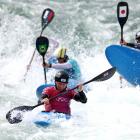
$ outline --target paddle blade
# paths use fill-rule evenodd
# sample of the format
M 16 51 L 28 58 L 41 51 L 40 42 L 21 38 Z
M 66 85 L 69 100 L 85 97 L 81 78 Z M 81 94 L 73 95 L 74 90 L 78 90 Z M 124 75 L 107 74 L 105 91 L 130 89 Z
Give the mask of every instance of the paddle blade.
M 6 118 L 10 124 L 18 123 L 22 121 L 23 117 L 23 115 L 25 112 L 33 110 L 35 107 L 36 106 L 21 106 L 14 108 L 11 110 L 6 114 Z
M 128 3 L 126 2 L 119 2 L 117 6 L 117 16 L 119 23 L 121 27 L 122 29 L 123 27 L 126 22 L 128 18 L 129 12 Z
M 49 45 L 49 40 L 45 37 L 41 36 L 37 38 L 36 43 L 36 48 L 40 55 L 42 55 L 44 58 L 44 56 L 46 53 L 48 49 Z
M 114 68 L 111 68 L 102 73 L 98 76 L 94 78 L 94 81 L 104 81 L 109 79 L 113 76 L 116 71 L 116 67 L 112 67 Z
M 43 31 L 50 22 L 51 22 L 54 17 L 55 13 L 54 15 L 54 11 L 49 8 L 48 8 L 44 10 L 42 16 L 41 20 L 42 18 L 41 22 L 42 20 L 42 29 Z
M 99 81 L 103 81 L 107 80 L 113 76 L 116 71 L 116 67 L 112 67 L 114 68 L 111 68 L 105 71 L 99 75 L 92 79 L 84 83 L 83 85 L 87 84 L 94 81 L 99 82 Z

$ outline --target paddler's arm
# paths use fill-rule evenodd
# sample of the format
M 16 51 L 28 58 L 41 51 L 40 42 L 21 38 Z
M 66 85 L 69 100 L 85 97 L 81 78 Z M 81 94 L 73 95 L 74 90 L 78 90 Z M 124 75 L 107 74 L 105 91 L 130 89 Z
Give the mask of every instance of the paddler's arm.
M 133 47 L 131 48 L 136 48 L 136 47 L 135 43 L 126 43 L 126 46 Z
M 136 43 L 129 43 L 124 40 L 121 40 L 120 43 L 121 45 L 125 45 L 133 48 L 136 48 Z
M 140 49 L 140 44 L 134 43 L 127 43 L 126 46 L 128 46 L 132 48 L 135 48 Z
M 48 68 L 61 69 L 67 69 L 72 68 L 72 65 L 70 63 L 66 62 L 67 63 L 59 64 L 51 64 L 47 63 L 43 64 L 43 67 Z
M 77 88 L 78 92 L 74 97 L 74 100 L 79 101 L 83 103 L 86 103 L 87 102 L 87 98 L 83 90 L 83 87 L 81 83 L 80 86 L 79 84 Z

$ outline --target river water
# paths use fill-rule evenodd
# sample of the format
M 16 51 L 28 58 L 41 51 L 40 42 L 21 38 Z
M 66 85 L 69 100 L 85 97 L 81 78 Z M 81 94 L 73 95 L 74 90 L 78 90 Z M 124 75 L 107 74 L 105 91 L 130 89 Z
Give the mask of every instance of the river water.
M 72 101 L 71 105 L 72 111 L 72 119 L 61 123 L 55 124 L 47 128 L 41 128 L 32 123 L 22 122 L 18 124 L 9 124 L 5 118 L 6 113 L 11 109 L 18 106 L 25 105 L 31 106 L 37 104 L 37 98 L 35 94 L 36 89 L 39 85 L 44 84 L 44 75 L 42 65 L 42 58 L 36 53 L 28 73 L 26 69 L 34 50 L 36 38 L 40 35 L 41 29 L 41 14 L 45 8 L 51 8 L 55 13 L 55 17 L 48 27 L 44 31 L 43 35 L 58 41 L 60 46 L 64 46 L 68 48 L 69 56 L 73 57 L 79 62 L 83 76 L 84 81 L 91 79 L 111 67 L 106 58 L 104 52 L 106 47 L 111 44 L 119 44 L 120 36 L 120 27 L 117 19 L 116 10 L 118 1 L 104 0 L 33 0 L 0 0 L 0 67 L 1 65 L 0 74 L 0 112 L 0 140 L 71 140 L 140 140 L 140 91 L 139 87 L 134 87 L 124 80 L 123 83 L 123 88 L 120 88 L 119 75 L 118 73 L 108 80 L 103 82 L 94 82 L 89 84 L 88 86 L 90 90 L 87 93 L 88 100 L 87 104 L 83 104 Z M 124 38 L 128 41 L 134 41 L 135 33 L 139 30 L 140 16 L 139 18 L 140 6 L 139 0 L 132 1 L 128 0 L 130 12 L 128 20 L 124 27 Z M 47 81 L 54 74 L 50 72 L 47 72 Z

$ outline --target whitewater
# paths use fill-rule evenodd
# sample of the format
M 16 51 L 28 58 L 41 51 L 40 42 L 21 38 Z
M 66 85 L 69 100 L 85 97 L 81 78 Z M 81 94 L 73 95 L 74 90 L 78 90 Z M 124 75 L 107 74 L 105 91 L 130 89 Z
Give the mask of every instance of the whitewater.
M 18 124 L 9 124 L 5 117 L 6 113 L 11 109 L 18 106 L 25 105 L 33 106 L 37 104 L 37 98 L 35 92 L 37 87 L 44 84 L 44 74 L 42 66 L 42 58 L 36 51 L 36 53 L 29 70 L 27 73 L 27 68 L 35 47 L 35 42 L 41 31 L 41 14 L 45 8 L 50 8 L 55 12 L 55 16 L 53 20 L 43 33 L 44 36 L 57 40 L 60 46 L 64 46 L 68 48 L 68 55 L 78 61 L 83 75 L 83 82 L 87 81 L 98 75 L 111 67 L 105 56 L 105 48 L 112 44 L 119 44 L 120 36 L 120 27 L 117 18 L 116 10 L 118 1 L 104 0 L 33 0 L 35 1 L 27 0 L 0 0 L 0 81 L 0 140 L 72 140 L 140 140 L 140 90 L 139 86 L 135 87 L 123 80 L 123 87 L 120 88 L 119 74 L 116 72 L 112 78 L 103 82 L 93 82 L 88 85 L 88 90 L 87 94 L 88 101 L 85 105 L 74 101 L 71 102 L 72 115 L 72 119 L 55 124 L 47 128 L 41 128 L 36 126 L 35 124 L 24 121 Z M 134 41 L 135 33 L 139 30 L 140 16 L 139 18 L 140 6 L 139 0 L 131 1 L 132 0 L 127 0 L 130 12 L 128 20 L 124 27 L 124 38 L 128 41 Z M 47 80 L 49 81 L 54 74 L 54 71 L 47 71 Z M 28 118 L 33 117 L 29 113 Z M 42 110 L 43 106 L 37 108 Z

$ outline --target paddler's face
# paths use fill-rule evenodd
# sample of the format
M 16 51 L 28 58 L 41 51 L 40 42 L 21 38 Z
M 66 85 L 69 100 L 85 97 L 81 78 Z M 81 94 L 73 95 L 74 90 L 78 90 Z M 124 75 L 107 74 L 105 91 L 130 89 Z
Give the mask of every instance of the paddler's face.
M 67 83 L 57 82 L 56 80 L 55 84 L 56 83 L 57 90 L 62 91 L 63 90 L 67 87 Z
M 65 59 L 63 58 L 59 58 L 57 59 L 59 63 L 64 63 L 65 61 Z

